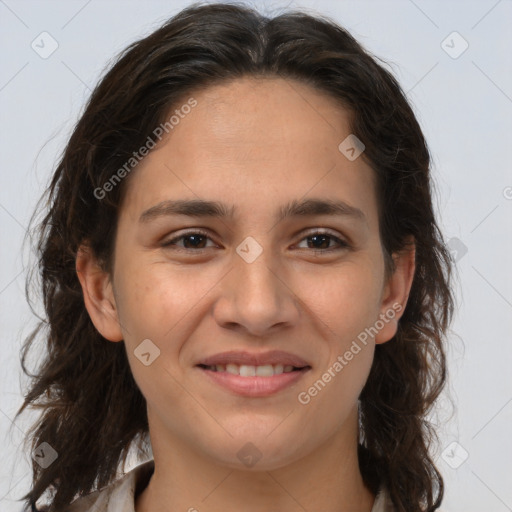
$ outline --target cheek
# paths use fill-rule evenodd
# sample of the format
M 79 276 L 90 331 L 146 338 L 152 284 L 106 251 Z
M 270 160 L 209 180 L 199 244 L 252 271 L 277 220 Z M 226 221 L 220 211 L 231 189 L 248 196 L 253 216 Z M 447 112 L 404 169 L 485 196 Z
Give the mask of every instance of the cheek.
M 344 423 L 356 403 L 368 377 L 372 365 L 375 345 L 372 339 L 366 334 L 365 329 L 372 325 L 378 312 L 378 290 L 370 272 L 357 272 L 353 267 L 350 272 L 342 272 L 335 278 L 325 279 L 322 287 L 317 287 L 310 297 L 309 305 L 314 311 L 314 317 L 318 319 L 314 332 L 319 335 L 312 342 L 318 344 L 321 361 L 309 380 L 298 392 L 297 398 L 304 415 L 304 429 L 310 428 L 326 437 L 333 435 L 340 425 Z M 321 424 L 317 423 L 319 416 L 323 418 Z M 316 284 L 322 283 L 317 279 Z
M 183 379 L 181 366 L 177 363 L 183 343 L 192 335 L 198 324 L 194 321 L 208 292 L 217 281 L 208 279 L 208 274 L 181 270 L 171 269 L 169 263 L 144 263 L 139 261 L 139 265 L 132 264 L 123 268 L 119 265 L 119 275 L 116 299 L 129 362 L 133 376 L 143 395 L 154 409 L 165 408 L 171 403 L 184 409 L 192 408 L 193 404 L 187 393 L 183 393 L 183 387 L 180 383 Z M 145 345 L 150 354 L 150 364 L 146 366 L 137 355 L 143 353 L 139 349 L 143 341 L 149 339 L 156 349 L 150 343 Z
M 195 308 L 200 306 L 212 285 L 213 277 L 200 271 L 181 270 L 171 266 L 168 262 L 143 264 L 127 268 L 123 271 L 124 276 L 130 276 L 122 279 L 118 291 L 120 302 L 118 309 L 123 325 L 127 332 L 127 337 L 134 343 L 138 337 L 153 338 L 165 345 L 169 345 L 169 340 L 174 330 L 184 325 L 187 315 L 194 315 Z
M 338 415 L 344 413 L 344 408 L 331 405 L 354 403 L 366 381 L 372 364 L 374 351 L 374 342 L 368 334 L 368 328 L 373 325 L 378 316 L 380 291 L 379 281 L 369 265 L 347 264 L 337 272 L 331 272 L 323 277 L 318 274 L 302 279 L 302 295 L 308 299 L 304 301 L 312 313 L 311 318 L 316 322 L 313 332 L 318 338 L 323 338 L 326 342 L 320 343 L 319 339 L 313 340 L 322 350 L 321 362 L 314 377 L 313 387 L 306 391 L 311 401 L 316 401 L 316 406 L 329 409 L 328 414 Z
M 338 348 L 342 349 L 348 339 L 355 337 L 370 324 L 375 320 L 379 310 L 380 282 L 370 262 L 363 261 L 347 262 L 337 268 L 317 270 L 313 273 L 303 273 L 293 289 L 300 290 L 299 295 L 315 318 L 319 320 L 319 326 L 323 326 L 328 336 Z

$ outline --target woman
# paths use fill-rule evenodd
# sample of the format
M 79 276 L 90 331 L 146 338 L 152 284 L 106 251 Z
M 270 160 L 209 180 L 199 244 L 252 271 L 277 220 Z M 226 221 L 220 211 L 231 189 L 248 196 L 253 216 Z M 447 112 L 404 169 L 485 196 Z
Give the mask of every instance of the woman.
M 453 312 L 450 258 L 432 208 L 429 150 L 417 121 L 397 81 L 343 29 L 327 19 L 294 12 L 269 19 L 244 6 L 217 4 L 190 6 L 147 37 L 129 46 L 95 89 L 71 137 L 48 190 L 51 207 L 42 222 L 39 246 L 44 298 L 48 319 L 47 352 L 18 415 L 28 406 L 44 409 L 29 435 L 33 452 L 33 486 L 24 498 L 33 511 L 45 491 L 51 493 L 48 511 L 281 510 L 407 512 L 438 510 L 443 494 L 443 481 L 427 449 L 434 434 L 425 417 L 445 384 L 444 336 Z M 118 467 L 133 446 L 146 458 L 151 447 L 153 458 L 116 480 Z M 37 331 L 24 344 L 23 363 Z

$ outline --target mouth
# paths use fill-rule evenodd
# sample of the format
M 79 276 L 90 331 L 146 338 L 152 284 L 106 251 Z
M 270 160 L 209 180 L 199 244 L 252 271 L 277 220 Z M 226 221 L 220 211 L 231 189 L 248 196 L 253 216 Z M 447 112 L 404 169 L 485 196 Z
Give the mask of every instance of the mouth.
M 245 352 L 228 352 L 209 357 L 197 364 L 196 368 L 212 382 L 224 389 L 234 394 L 249 397 L 263 397 L 272 395 L 296 383 L 312 368 L 306 361 L 295 355 L 279 351 L 266 352 L 268 353 L 253 354 Z
M 284 373 L 296 372 L 311 368 L 310 366 L 298 367 L 291 365 L 276 364 L 274 365 L 249 365 L 227 364 L 208 365 L 200 364 L 197 367 L 214 372 L 227 373 L 233 375 L 244 377 L 271 377 L 275 375 L 280 375 Z

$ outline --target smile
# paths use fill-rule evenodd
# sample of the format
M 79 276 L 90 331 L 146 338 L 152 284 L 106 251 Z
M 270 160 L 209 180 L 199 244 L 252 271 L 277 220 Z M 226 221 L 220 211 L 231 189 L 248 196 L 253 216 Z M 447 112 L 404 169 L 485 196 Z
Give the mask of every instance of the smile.
M 272 377 L 272 376 L 299 370 L 301 369 L 290 365 L 284 365 L 280 364 L 272 365 L 258 365 L 260 366 L 230 364 L 224 365 L 221 364 L 217 365 L 210 365 L 212 366 L 200 365 L 206 369 L 217 372 L 225 372 L 234 375 L 238 375 L 242 377 Z
M 212 366 L 198 365 L 196 367 L 208 380 L 209 385 L 212 383 L 221 388 L 239 396 L 250 397 L 254 398 L 271 396 L 292 386 L 300 381 L 311 368 L 310 366 L 299 368 L 289 365 L 285 366 L 281 365 L 266 365 L 258 366 L 229 364 L 225 366 L 221 365 Z

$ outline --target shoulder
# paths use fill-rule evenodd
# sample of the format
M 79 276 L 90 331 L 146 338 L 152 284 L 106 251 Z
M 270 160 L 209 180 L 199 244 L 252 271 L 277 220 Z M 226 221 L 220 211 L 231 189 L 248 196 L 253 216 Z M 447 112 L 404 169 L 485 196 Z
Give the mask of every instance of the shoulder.
M 134 508 L 135 494 L 147 485 L 154 469 L 154 461 L 150 460 L 136 467 L 126 474 L 106 487 L 93 492 L 86 496 L 76 499 L 69 507 L 67 512 L 134 512 Z

